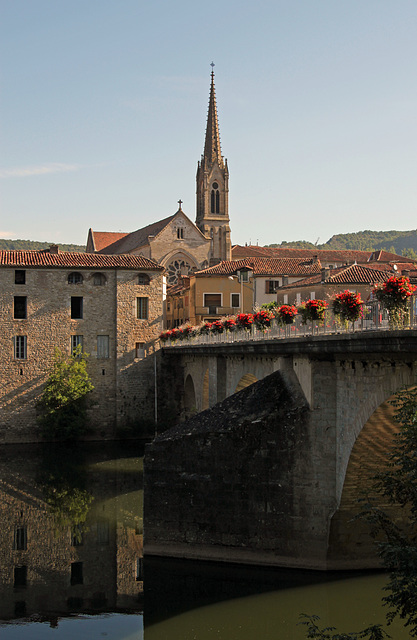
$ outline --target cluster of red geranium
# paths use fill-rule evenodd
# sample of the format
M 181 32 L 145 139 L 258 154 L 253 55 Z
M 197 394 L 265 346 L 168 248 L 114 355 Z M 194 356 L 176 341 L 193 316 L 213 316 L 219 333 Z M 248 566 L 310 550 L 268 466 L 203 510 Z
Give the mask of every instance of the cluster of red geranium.
M 335 295 L 332 304 L 333 313 L 344 321 L 354 322 L 362 317 L 362 306 L 363 302 L 359 293 L 352 292 L 348 290 L 346 290 Z
M 238 313 L 235 318 L 236 326 L 238 329 L 242 329 L 249 330 L 254 322 L 254 315 L 251 313 Z
M 273 313 L 265 309 L 261 309 L 253 315 L 253 320 L 255 325 L 258 329 L 263 330 L 269 328 L 274 317 Z
M 294 321 L 294 319 L 298 312 L 296 307 L 293 305 L 282 305 L 276 309 L 275 313 L 279 323 L 285 325 L 292 324 Z
M 326 301 L 319 299 L 310 299 L 303 303 L 298 310 L 302 317 L 304 324 L 310 321 L 314 321 L 323 322 L 325 317 L 325 312 L 328 307 L 328 303 Z
M 375 297 L 389 309 L 396 306 L 402 306 L 407 300 L 416 291 L 416 287 L 411 284 L 409 278 L 405 276 L 392 276 L 381 285 L 377 287 L 373 290 Z

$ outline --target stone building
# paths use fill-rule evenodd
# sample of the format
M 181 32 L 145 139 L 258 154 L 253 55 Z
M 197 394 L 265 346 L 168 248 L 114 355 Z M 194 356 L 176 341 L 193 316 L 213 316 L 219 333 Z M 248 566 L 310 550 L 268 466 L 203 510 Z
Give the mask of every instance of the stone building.
M 167 291 L 167 300 L 166 325 L 168 329 L 178 326 L 187 320 L 196 325 L 203 321 L 212 321 L 222 316 L 236 314 L 240 312 L 249 313 L 262 304 L 275 301 L 278 288 L 284 284 L 293 283 L 308 276 L 320 275 L 321 271 L 320 261 L 313 259 L 280 259 L 256 257 L 229 261 L 225 261 L 191 275 Z
M 0 377 L 2 384 L 0 391 L 0 442 L 32 442 L 38 439 L 35 404 L 52 364 L 55 347 L 68 355 L 79 343 L 89 356 L 88 369 L 94 387 L 89 404 L 89 421 L 93 429 L 92 438 L 111 438 L 117 436 L 120 430 L 135 427 L 135 435 L 141 435 L 139 420 L 151 420 L 153 416 L 153 361 L 154 343 L 162 328 L 163 312 L 163 268 L 153 261 L 141 256 L 115 256 L 60 252 L 56 246 L 47 251 L 0 251 L 0 290 L 2 331 L 0 337 Z
M 328 301 L 336 294 L 346 290 L 359 293 L 364 303 L 372 299 L 372 291 L 379 284 L 383 284 L 390 276 L 401 275 L 409 276 L 413 264 L 402 263 L 401 268 L 393 269 L 392 265 L 386 264 L 380 264 L 376 267 L 355 264 L 334 269 L 322 268 L 320 274 L 299 280 L 281 287 L 277 290 L 277 305 L 287 304 L 299 306 L 308 299 L 322 299 Z
M 214 74 L 212 72 L 204 151 L 198 164 L 196 181 L 197 201 L 196 224 L 192 222 L 182 210 L 182 200 L 179 201 L 179 207 L 175 214 L 130 233 L 104 232 L 89 230 L 86 248 L 88 253 L 142 255 L 156 261 L 165 267 L 168 285 L 176 284 L 179 276 L 203 269 L 222 260 L 231 259 L 231 233 L 229 223 L 228 200 L 228 183 L 229 175 L 227 163 L 221 154 L 219 127 L 214 82 Z

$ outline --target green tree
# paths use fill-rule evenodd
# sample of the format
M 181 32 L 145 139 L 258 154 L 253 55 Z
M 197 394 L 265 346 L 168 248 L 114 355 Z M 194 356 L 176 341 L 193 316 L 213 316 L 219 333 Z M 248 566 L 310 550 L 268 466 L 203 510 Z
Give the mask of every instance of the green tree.
M 87 395 L 94 389 L 87 371 L 87 355 L 81 352 L 80 345 L 71 356 L 67 356 L 57 349 L 55 351 L 53 366 L 43 392 L 37 404 L 39 412 L 38 420 L 42 433 L 45 438 L 61 440 L 69 440 L 76 439 L 87 431 Z
M 358 517 L 367 521 L 370 526 L 370 532 L 375 541 L 383 565 L 389 572 L 388 584 L 384 588 L 386 594 L 383 598 L 383 602 L 389 609 L 386 617 L 389 625 L 397 616 L 403 620 L 411 637 L 417 637 L 417 386 L 398 392 L 391 403 L 395 409 L 395 417 L 399 430 L 395 437 L 393 445 L 388 455 L 385 467 L 375 476 L 373 488 L 379 493 L 378 503 L 383 498 L 386 503 L 397 506 L 402 512 L 402 516 L 393 520 L 385 511 L 375 504 L 375 499 L 361 500 L 363 507 Z M 307 626 L 307 638 L 338 640 L 358 639 L 377 640 L 389 637 L 379 624 L 355 633 L 333 634 L 334 628 L 318 628 L 318 616 L 301 614 L 301 623 Z
M 412 637 L 417 637 L 417 387 L 398 392 L 392 402 L 395 409 L 395 417 L 399 427 L 393 446 L 388 456 L 387 465 L 375 478 L 375 487 L 379 493 L 388 503 L 399 505 L 403 512 L 403 518 L 394 521 L 372 501 L 366 502 L 360 517 L 364 518 L 369 524 L 383 564 L 389 571 L 389 580 L 385 589 L 387 593 L 383 599 L 384 604 L 389 607 L 387 618 L 388 624 L 397 616 L 403 620 Z
M 307 626 L 307 638 L 319 640 L 383 640 L 391 637 L 382 629 L 381 625 L 372 625 L 358 632 L 340 633 L 332 633 L 336 631 L 336 627 L 329 627 L 321 628 L 318 626 L 319 616 L 314 615 L 300 614 L 300 624 Z

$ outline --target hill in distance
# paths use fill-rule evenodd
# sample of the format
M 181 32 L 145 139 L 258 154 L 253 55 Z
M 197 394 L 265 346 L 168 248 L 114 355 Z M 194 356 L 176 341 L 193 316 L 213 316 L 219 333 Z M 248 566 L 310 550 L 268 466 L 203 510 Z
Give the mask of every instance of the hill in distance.
M 281 244 L 269 244 L 270 247 L 306 248 L 311 249 L 315 248 L 319 249 L 338 250 L 349 249 L 354 250 L 375 251 L 380 249 L 395 253 L 399 255 L 407 256 L 413 259 L 417 259 L 417 230 L 405 231 L 374 231 L 367 230 L 353 233 L 333 235 L 325 244 L 316 244 L 305 241 L 282 242 Z
M 0 250 L 13 250 L 17 251 L 30 250 L 39 250 L 48 249 L 51 245 L 57 243 L 49 242 L 42 242 L 17 239 L 19 240 L 0 239 Z M 66 252 L 85 252 L 85 245 L 67 244 L 59 244 L 59 250 Z

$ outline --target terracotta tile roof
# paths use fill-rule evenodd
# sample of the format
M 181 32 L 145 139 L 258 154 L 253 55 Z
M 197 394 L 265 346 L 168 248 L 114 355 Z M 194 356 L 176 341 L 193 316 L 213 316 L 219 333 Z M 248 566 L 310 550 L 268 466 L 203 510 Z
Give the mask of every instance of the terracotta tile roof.
M 235 245 L 232 249 L 232 255 L 233 259 L 240 259 L 246 257 L 264 257 L 310 259 L 315 256 L 323 262 L 342 262 L 351 264 L 355 262 L 359 263 L 376 262 L 409 262 L 410 258 L 380 250 L 381 251 L 339 250 L 304 249 L 273 247 L 247 246 Z
M 92 236 L 94 244 L 95 251 L 99 252 L 109 246 L 121 239 L 127 235 L 127 233 L 117 232 L 107 232 L 91 231 Z
M 252 270 L 255 276 L 276 276 L 280 275 L 297 276 L 309 275 L 321 272 L 321 263 L 316 261 L 303 259 L 282 259 L 260 258 L 248 258 L 240 260 L 223 261 L 218 264 L 203 270 L 196 272 L 195 276 L 209 276 L 228 275 L 235 274 L 238 270 L 246 267 Z
M 155 270 L 163 271 L 163 267 L 154 261 L 142 256 L 128 255 L 105 255 L 85 253 L 77 253 L 67 252 L 51 253 L 48 251 L 24 251 L 2 250 L 0 253 L 0 266 L 7 267 L 32 267 L 97 268 L 101 269 L 112 268 Z
M 321 273 L 317 275 L 280 287 L 279 291 L 302 287 L 308 287 L 312 285 L 332 285 L 336 284 L 347 285 L 372 285 L 386 281 L 388 277 L 395 272 L 389 268 L 384 268 L 386 265 L 381 265 L 382 268 L 374 268 L 367 266 L 354 264 L 329 270 L 330 274 L 323 282 Z
M 175 214 L 164 219 L 146 226 L 133 232 L 126 234 L 122 234 L 122 237 L 111 244 L 98 251 L 103 254 L 126 254 L 137 248 L 147 244 L 149 236 L 156 236 L 171 221 Z

